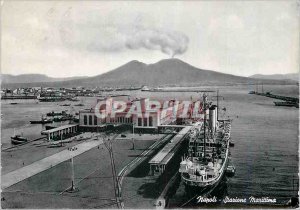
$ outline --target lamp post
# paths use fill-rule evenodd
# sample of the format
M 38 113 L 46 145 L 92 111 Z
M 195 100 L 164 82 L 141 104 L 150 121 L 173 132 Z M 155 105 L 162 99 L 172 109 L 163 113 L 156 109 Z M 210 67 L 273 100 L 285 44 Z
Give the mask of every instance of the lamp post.
M 132 124 L 132 130 L 133 128 L 132 132 L 133 130 L 132 141 L 132 150 L 135 150 L 134 135 L 135 135 L 134 132 L 134 121 Z
M 74 157 L 72 153 L 76 150 L 77 150 L 77 147 L 73 147 L 67 150 L 71 151 L 70 152 L 71 156 L 71 167 L 72 177 L 71 186 L 69 190 L 67 191 L 70 192 L 74 192 L 78 191 L 78 188 L 75 187 L 75 180 L 74 165 L 74 161 L 73 159 Z
M 113 178 L 114 189 L 115 195 L 115 199 L 118 206 L 118 208 L 122 208 L 123 205 L 121 201 L 121 193 L 120 193 L 118 177 L 116 173 L 115 163 L 114 160 L 113 149 L 112 144 L 109 138 L 108 139 L 105 143 L 105 141 L 103 141 L 104 145 L 107 149 L 109 153 L 110 157 L 111 166 Z

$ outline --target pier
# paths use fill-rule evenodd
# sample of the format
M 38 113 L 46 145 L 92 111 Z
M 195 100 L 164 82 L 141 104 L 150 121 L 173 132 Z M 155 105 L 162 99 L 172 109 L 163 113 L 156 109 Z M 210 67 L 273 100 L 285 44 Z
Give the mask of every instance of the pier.
M 269 92 L 265 92 L 267 93 L 261 92 L 262 93 L 255 91 L 250 91 L 249 94 L 252 94 L 264 96 L 271 98 L 279 99 L 280 100 L 287 101 L 295 103 L 299 103 L 299 98 L 294 97 L 284 96 L 272 94 Z
M 67 135 L 76 133 L 78 130 L 78 126 L 77 124 L 73 124 L 71 125 L 66 125 L 54 128 L 49 130 L 45 130 L 41 132 L 42 135 L 46 135 L 48 140 L 58 140 Z

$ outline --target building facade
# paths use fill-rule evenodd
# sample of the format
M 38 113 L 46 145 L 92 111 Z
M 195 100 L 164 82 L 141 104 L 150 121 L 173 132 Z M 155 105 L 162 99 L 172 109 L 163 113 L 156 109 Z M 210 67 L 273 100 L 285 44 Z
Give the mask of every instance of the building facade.
M 113 98 L 109 98 L 104 100 L 107 102 L 100 107 L 83 110 L 79 111 L 79 125 L 82 131 L 100 131 L 104 130 L 106 126 L 111 125 L 125 124 L 130 125 L 134 125 L 135 129 L 145 129 L 156 130 L 158 126 L 163 125 L 176 124 L 176 115 L 174 115 L 174 107 L 170 106 L 166 108 L 161 108 L 156 110 L 151 107 L 147 107 L 147 103 L 149 103 L 149 99 L 145 98 L 126 102 L 126 106 L 125 110 L 113 112 L 112 103 L 113 105 Z M 135 105 L 139 103 L 140 107 L 139 112 L 132 112 L 134 109 L 133 105 L 137 106 Z M 103 114 L 105 117 L 101 118 L 97 116 L 96 112 Z

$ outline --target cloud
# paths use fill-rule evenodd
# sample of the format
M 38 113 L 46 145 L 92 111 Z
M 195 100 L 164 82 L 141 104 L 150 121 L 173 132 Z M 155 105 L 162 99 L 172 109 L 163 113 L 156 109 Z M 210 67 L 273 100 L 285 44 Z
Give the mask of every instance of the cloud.
M 183 33 L 175 31 L 168 31 L 156 28 L 146 27 L 138 25 L 127 25 L 92 23 L 81 23 L 77 25 L 72 24 L 68 21 L 66 21 L 61 24 L 60 33 L 62 42 L 64 43 L 66 47 L 80 48 L 88 51 L 109 52 L 119 52 L 127 50 L 137 50 L 143 48 L 149 50 L 161 51 L 163 53 L 173 57 L 185 53 L 188 48 L 189 38 Z

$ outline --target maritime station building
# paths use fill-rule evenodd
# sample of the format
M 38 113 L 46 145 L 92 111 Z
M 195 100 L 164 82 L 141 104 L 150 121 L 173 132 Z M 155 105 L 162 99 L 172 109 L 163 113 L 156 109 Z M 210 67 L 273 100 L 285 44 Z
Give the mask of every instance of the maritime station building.
M 113 112 L 114 108 L 113 107 L 114 98 L 105 98 L 107 99 L 98 100 L 97 104 L 103 102 L 100 107 L 95 106 L 94 108 L 82 110 L 79 113 L 79 127 L 80 131 L 89 132 L 99 132 L 105 130 L 109 126 L 125 125 L 129 125 L 134 126 L 135 132 L 141 132 L 145 133 L 150 132 L 158 132 L 159 130 L 163 130 L 170 129 L 169 125 L 175 125 L 179 123 L 177 122 L 183 120 L 178 118 L 178 113 L 181 113 L 183 110 L 183 104 L 179 103 L 176 107 L 176 114 L 175 111 L 175 106 L 170 105 L 165 108 L 162 106 L 158 109 L 154 109 L 153 106 L 149 107 L 149 98 L 145 98 L 130 100 L 125 101 L 126 107 L 120 111 Z M 132 112 L 136 106 L 136 104 L 140 104 L 140 108 L 138 112 Z M 98 117 L 100 112 L 105 117 Z M 179 125 L 178 130 L 182 129 Z M 172 100 L 169 101 L 172 103 Z

